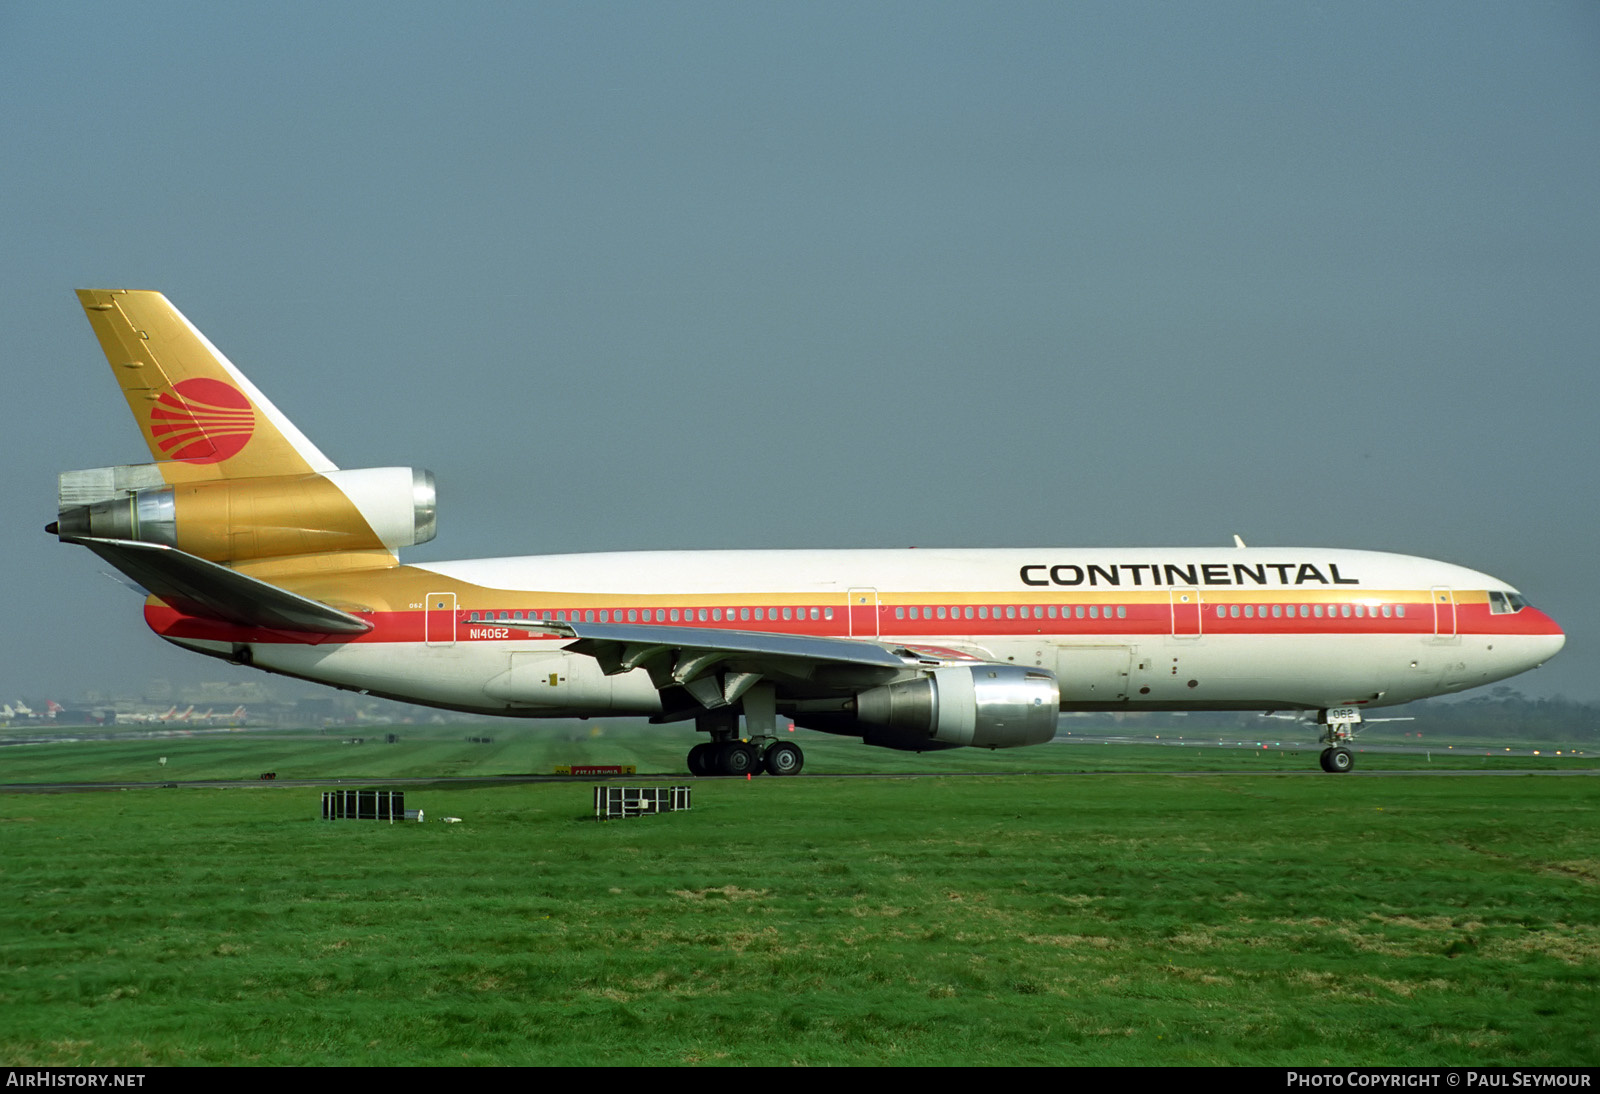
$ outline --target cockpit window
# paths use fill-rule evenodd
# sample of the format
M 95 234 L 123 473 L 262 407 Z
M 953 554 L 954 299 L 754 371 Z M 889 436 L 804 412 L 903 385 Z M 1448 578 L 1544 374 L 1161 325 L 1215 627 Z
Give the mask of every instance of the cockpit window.
M 1526 599 L 1519 594 L 1497 591 L 1489 591 L 1488 596 L 1491 614 L 1508 614 L 1517 612 L 1528 606 Z

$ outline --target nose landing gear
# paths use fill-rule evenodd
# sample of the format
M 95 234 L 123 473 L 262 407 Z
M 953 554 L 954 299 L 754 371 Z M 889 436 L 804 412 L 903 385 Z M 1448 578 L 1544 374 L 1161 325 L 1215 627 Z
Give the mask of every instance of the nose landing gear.
M 1347 773 L 1354 768 L 1354 756 L 1344 744 L 1353 739 L 1356 732 L 1355 727 L 1361 723 L 1361 712 L 1353 707 L 1328 708 L 1319 712 L 1318 720 L 1326 729 L 1320 738 L 1327 746 L 1320 755 L 1320 764 L 1325 773 Z
M 1351 770 L 1353 766 L 1353 755 L 1348 749 L 1341 747 L 1330 747 L 1321 752 L 1320 763 L 1323 770 L 1330 773 L 1345 773 Z

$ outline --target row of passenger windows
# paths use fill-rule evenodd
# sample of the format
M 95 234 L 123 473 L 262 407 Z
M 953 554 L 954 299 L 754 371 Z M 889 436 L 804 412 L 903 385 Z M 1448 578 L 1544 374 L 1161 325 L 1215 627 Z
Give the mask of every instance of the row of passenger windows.
M 1271 605 L 1243 605 L 1232 604 L 1216 606 L 1216 618 L 1263 618 L 1273 617 L 1325 618 L 1325 612 L 1323 604 Z M 1363 618 L 1367 616 L 1376 617 L 1380 614 L 1385 618 L 1396 617 L 1405 618 L 1405 604 L 1353 605 L 1347 603 L 1336 606 L 1327 605 L 1326 617 Z
M 836 614 L 833 607 L 744 608 L 736 609 L 634 609 L 569 611 L 555 610 L 521 612 L 517 611 L 482 612 L 470 612 L 468 622 L 522 621 L 543 619 L 570 622 L 668 622 L 779 621 L 832 620 Z
M 728 622 L 830 621 L 836 616 L 834 607 L 738 608 L 682 609 L 570 610 L 523 611 L 470 612 L 469 622 L 523 621 L 540 619 L 576 622 Z M 969 606 L 898 606 L 893 610 L 896 620 L 911 620 L 1120 619 L 1128 618 L 1126 605 L 1043 605 Z M 1216 605 L 1216 618 L 1323 618 L 1406 617 L 1405 604 L 1345 605 L 1300 604 Z
M 974 619 L 1029 619 L 1085 618 L 1096 619 L 1126 618 L 1127 610 L 1125 605 L 1078 605 L 1074 607 L 1063 606 L 1058 610 L 1056 605 L 1008 606 L 927 606 L 895 607 L 895 618 L 917 620 Z

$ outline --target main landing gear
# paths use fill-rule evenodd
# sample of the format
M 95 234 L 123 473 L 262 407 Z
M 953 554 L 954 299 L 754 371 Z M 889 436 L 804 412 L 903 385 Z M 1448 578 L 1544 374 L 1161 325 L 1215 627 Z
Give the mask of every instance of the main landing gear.
M 696 730 L 710 734 L 710 740 L 695 746 L 688 753 L 687 762 L 690 773 L 696 776 L 798 775 L 804 766 L 803 752 L 796 744 L 776 738 L 776 719 L 771 684 L 750 688 L 742 705 L 749 738 L 741 740 L 739 736 L 739 710 L 727 707 L 708 711 L 696 718 Z
M 697 776 L 745 776 L 765 773 L 775 775 L 797 775 L 803 769 L 804 759 L 802 750 L 789 741 L 732 740 L 699 743 L 689 751 L 687 763 L 690 773 Z

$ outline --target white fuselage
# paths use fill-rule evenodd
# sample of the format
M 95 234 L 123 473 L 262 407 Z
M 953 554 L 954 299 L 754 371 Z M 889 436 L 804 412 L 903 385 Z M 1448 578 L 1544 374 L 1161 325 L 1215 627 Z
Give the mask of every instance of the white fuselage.
M 643 669 L 606 676 L 593 658 L 566 650 L 567 639 L 534 637 L 496 623 L 538 618 L 844 637 L 895 647 L 937 648 L 956 656 L 1048 669 L 1060 679 L 1062 709 L 1282 709 L 1389 705 L 1478 686 L 1534 668 L 1560 649 L 1565 637 L 1544 612 L 1507 601 L 1516 591 L 1494 577 L 1447 563 L 1377 552 L 1293 549 L 1138 549 L 645 552 L 484 559 L 404 567 L 413 600 L 349 590 L 348 602 L 370 602 L 374 632 L 349 641 L 250 641 L 252 664 L 334 685 L 452 709 L 537 717 L 656 714 L 660 696 Z M 194 634 L 164 633 L 180 644 L 224 655 L 230 643 Z

